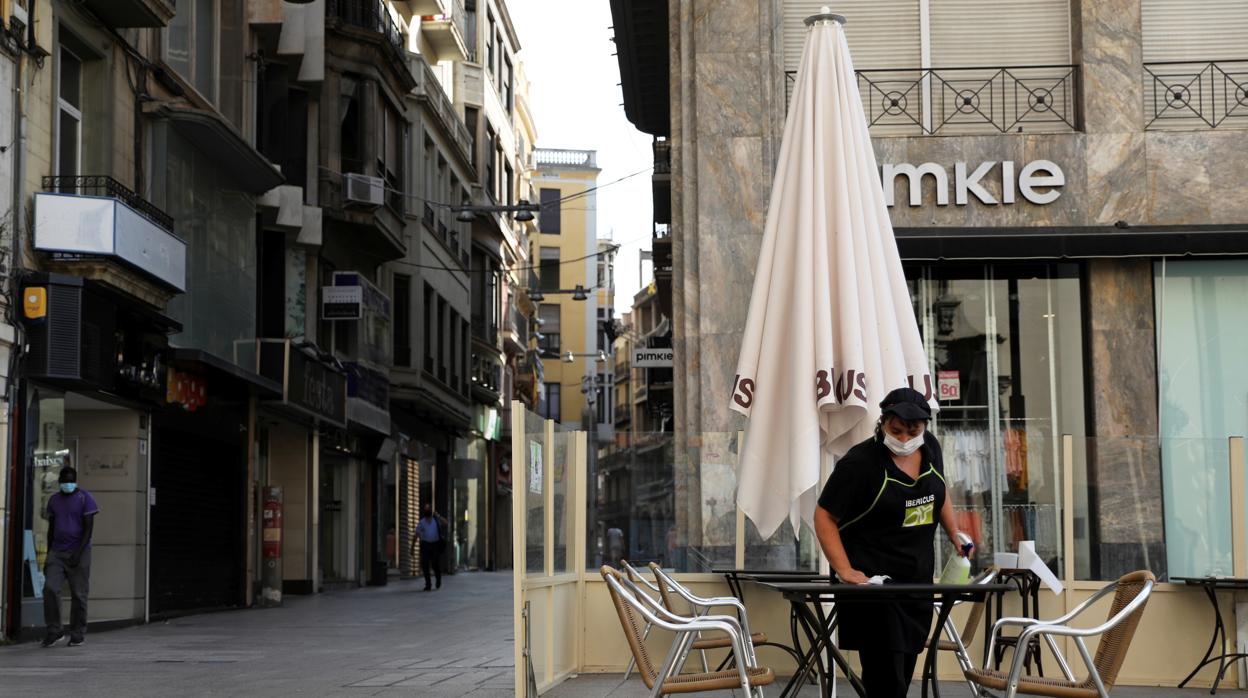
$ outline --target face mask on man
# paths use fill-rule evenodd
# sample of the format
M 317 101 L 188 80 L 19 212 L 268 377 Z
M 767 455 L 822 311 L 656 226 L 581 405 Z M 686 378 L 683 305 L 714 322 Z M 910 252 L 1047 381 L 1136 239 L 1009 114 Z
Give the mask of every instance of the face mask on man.
M 907 456 L 918 450 L 923 445 L 924 435 L 921 433 L 912 439 L 903 442 L 887 432 L 884 436 L 884 442 L 887 448 L 893 453 L 899 456 Z
M 64 483 L 60 483 L 60 491 L 66 494 L 71 494 L 75 492 L 77 487 L 77 484 L 73 482 L 66 482 Z

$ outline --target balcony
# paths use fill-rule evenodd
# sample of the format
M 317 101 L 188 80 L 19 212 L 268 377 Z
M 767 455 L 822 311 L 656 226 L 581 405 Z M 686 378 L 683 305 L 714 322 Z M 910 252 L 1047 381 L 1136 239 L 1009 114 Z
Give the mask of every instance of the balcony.
M 327 25 L 338 28 L 345 28 L 362 31 L 379 39 L 385 54 L 393 62 L 405 81 L 410 85 L 412 79 L 406 58 L 407 53 L 405 39 L 402 31 L 391 15 L 384 0 L 326 0 L 326 13 Z
M 465 23 L 466 15 L 462 0 L 444 0 L 443 4 L 451 5 L 436 14 L 420 14 L 420 29 L 441 59 L 462 60 L 470 60 L 470 53 L 465 40 L 467 35 Z
M 1079 65 L 865 70 L 856 71 L 859 90 L 872 136 L 981 135 L 1008 133 L 1067 133 L 1081 130 L 1077 106 L 1080 74 Z M 791 99 L 797 71 L 787 71 L 786 76 L 786 96 Z
M 530 322 L 529 317 L 522 313 L 516 305 L 512 304 L 508 312 L 509 321 L 507 331 L 504 335 L 504 347 L 507 352 L 517 354 L 527 351 L 530 337 L 529 326 Z
M 654 165 L 652 179 L 653 219 L 655 223 L 667 225 L 671 223 L 671 145 L 669 141 L 656 138 L 653 142 L 653 159 Z
M 423 57 L 417 54 L 409 54 L 411 70 L 416 82 L 414 96 L 427 110 L 434 117 L 433 121 L 454 144 L 458 155 L 471 169 L 474 161 L 472 155 L 472 135 L 464 122 L 459 116 L 448 94 Z
M 1220 128 L 1248 128 L 1248 59 L 1228 61 L 1175 62 L 1145 63 L 1143 92 L 1145 106 L 1146 130 L 1202 130 Z
M 163 0 L 82 0 L 81 4 L 95 15 L 104 24 L 113 29 L 143 27 L 158 28 L 166 26 L 175 14 L 174 2 Z
M 186 243 L 173 233 L 174 221 L 169 215 L 110 177 L 104 176 L 63 176 L 42 178 L 45 192 L 35 194 L 35 249 L 50 253 L 60 260 L 78 260 L 94 258 L 113 259 L 163 285 L 180 292 L 186 291 Z
M 598 169 L 596 165 L 596 151 L 588 150 L 546 149 L 536 149 L 534 153 L 534 160 L 538 169 Z
M 487 404 L 494 404 L 499 402 L 501 398 L 502 374 L 502 367 L 494 357 L 485 356 L 474 353 L 472 357 L 472 363 L 470 376 L 472 396 L 479 402 Z

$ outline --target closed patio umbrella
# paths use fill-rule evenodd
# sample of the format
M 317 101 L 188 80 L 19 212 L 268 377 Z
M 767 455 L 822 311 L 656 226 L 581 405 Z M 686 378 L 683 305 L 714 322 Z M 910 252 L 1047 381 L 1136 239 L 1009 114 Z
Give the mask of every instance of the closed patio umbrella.
M 767 538 L 789 517 L 796 533 L 801 519 L 812 520 L 824 455 L 838 456 L 872 434 L 884 394 L 907 384 L 924 393 L 936 409 L 931 378 L 887 210 L 859 92 L 842 26 L 845 19 L 825 12 L 807 19 L 808 33 L 785 126 L 730 407 L 749 418 L 738 468 L 738 505 Z

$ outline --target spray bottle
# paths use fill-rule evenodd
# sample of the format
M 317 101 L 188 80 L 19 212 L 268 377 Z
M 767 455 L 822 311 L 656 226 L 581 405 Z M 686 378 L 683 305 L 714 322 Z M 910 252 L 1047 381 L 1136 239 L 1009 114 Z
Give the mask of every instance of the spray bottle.
M 972 541 L 965 533 L 960 532 L 956 534 L 960 543 L 961 555 L 956 555 L 949 559 L 943 569 L 940 579 L 941 584 L 968 584 L 970 580 L 971 566 L 969 555 L 974 546 Z

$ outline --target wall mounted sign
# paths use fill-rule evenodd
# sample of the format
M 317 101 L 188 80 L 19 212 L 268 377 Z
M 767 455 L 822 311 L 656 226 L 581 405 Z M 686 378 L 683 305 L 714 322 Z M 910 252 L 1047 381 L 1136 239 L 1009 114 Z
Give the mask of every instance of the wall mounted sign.
M 327 286 L 321 288 L 322 314 L 322 320 L 359 320 L 363 314 L 363 288 L 359 286 Z
M 1038 205 L 1047 205 L 1057 200 L 1066 181 L 1061 167 L 1049 160 L 1034 160 L 1018 168 L 1014 161 L 985 161 L 969 172 L 967 162 L 955 162 L 953 188 L 955 205 L 966 206 L 972 196 L 984 205 L 1015 204 L 1020 196 L 1026 201 Z M 923 206 L 923 185 L 928 176 L 934 181 L 936 206 L 949 206 L 950 187 L 949 174 L 944 166 L 931 162 L 926 162 L 916 166 L 909 163 L 884 163 L 880 169 L 886 206 L 892 207 L 895 202 L 895 182 L 900 177 L 904 177 L 908 185 L 908 202 L 911 207 Z M 999 180 L 1000 200 L 984 186 L 984 182 Z
M 635 348 L 633 352 L 633 367 L 640 368 L 669 368 L 673 367 L 674 355 L 674 349 L 670 348 Z

